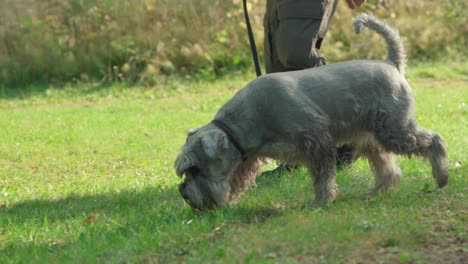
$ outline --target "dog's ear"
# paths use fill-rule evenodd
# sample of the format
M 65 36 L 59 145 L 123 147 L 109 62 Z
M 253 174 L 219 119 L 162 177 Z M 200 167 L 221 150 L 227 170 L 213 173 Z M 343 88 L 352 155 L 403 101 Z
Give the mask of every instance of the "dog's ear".
M 189 137 L 194 135 L 195 134 L 196 134 L 200 127 L 198 127 L 196 128 L 191 129 L 187 132 L 187 136 Z
M 180 177 L 190 168 L 194 166 L 196 166 L 197 161 L 194 155 L 188 154 L 181 154 L 181 155 L 177 157 L 175 163 L 174 167 L 178 176 Z
M 211 133 L 206 135 L 201 138 L 201 143 L 204 151 L 207 155 L 209 157 L 213 159 L 214 158 L 218 156 L 223 151 L 228 148 L 228 142 L 227 138 L 225 134 L 218 132 L 214 132 L 216 133 Z
M 188 131 L 187 134 L 186 143 L 188 142 L 189 138 L 197 133 L 200 127 L 196 127 L 198 128 L 194 128 Z

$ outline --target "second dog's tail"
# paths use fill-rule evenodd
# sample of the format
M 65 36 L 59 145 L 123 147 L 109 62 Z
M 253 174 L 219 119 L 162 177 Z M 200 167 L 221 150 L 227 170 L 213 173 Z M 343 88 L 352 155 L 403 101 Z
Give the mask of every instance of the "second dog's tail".
M 365 14 L 361 14 L 353 20 L 353 25 L 356 33 L 360 33 L 365 27 L 369 28 L 383 36 L 387 44 L 388 60 L 394 63 L 399 72 L 403 75 L 405 74 L 406 57 L 406 53 L 402 44 L 399 33 L 396 29 L 391 27 L 384 21 L 372 16 Z

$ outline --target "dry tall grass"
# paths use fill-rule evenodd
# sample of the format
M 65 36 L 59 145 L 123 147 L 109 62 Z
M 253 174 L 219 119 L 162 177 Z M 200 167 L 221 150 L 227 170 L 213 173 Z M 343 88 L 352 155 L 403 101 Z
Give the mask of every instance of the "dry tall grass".
M 197 72 L 215 75 L 227 70 L 244 68 L 252 64 L 240 0 L 219 1 L 213 0 L 105 0 L 2 0 L 0 6 L 0 86 L 24 85 L 36 82 L 66 82 L 79 80 L 128 81 L 141 81 L 150 85 L 160 76 L 166 74 Z M 465 39 L 467 32 L 467 4 L 463 1 L 409 0 L 379 0 L 366 4 L 364 11 L 389 19 L 390 23 L 397 26 L 404 37 L 412 61 L 438 59 L 447 57 L 451 60 L 466 56 Z M 359 12 L 347 9 L 342 2 L 322 51 L 330 61 L 369 57 L 375 58 L 383 55 L 385 49 L 381 40 L 375 33 L 357 37 L 352 32 L 350 20 Z M 265 1 L 250 0 L 250 11 L 259 51 L 262 56 L 262 18 Z

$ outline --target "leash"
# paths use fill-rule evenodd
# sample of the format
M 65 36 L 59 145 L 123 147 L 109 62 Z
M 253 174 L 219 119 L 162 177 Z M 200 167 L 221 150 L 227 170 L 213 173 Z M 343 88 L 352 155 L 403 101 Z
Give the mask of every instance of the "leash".
M 243 5 L 244 13 L 246 24 L 249 40 L 250 45 L 254 63 L 257 77 L 261 76 L 262 75 L 258 57 L 257 50 L 254 38 L 250 21 L 248 13 L 246 0 L 243 0 Z
M 316 36 L 315 43 L 315 48 L 320 49 L 322 41 L 323 41 L 333 18 L 337 6 L 338 0 L 329 0 L 329 2 L 327 8 L 324 12 L 323 17 L 320 24 L 319 30 Z
M 313 41 L 315 42 L 315 48 L 320 49 L 323 39 L 324 39 L 337 7 L 338 0 L 330 0 L 328 7 L 324 12 L 324 13 L 319 29 L 318 33 Z M 262 76 L 259 60 L 256 46 L 248 13 L 247 4 L 247 0 L 243 0 L 243 7 L 246 25 L 249 39 L 253 60 L 255 67 L 257 77 Z

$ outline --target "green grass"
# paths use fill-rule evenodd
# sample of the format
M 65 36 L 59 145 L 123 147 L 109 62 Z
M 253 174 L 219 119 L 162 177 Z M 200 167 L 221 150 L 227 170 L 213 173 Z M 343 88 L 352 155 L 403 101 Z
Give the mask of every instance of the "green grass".
M 240 263 L 372 263 L 376 262 L 401 263 L 461 263 L 467 259 L 466 230 L 468 182 L 467 156 L 468 66 L 464 64 L 435 66 L 427 64 L 409 69 L 409 78 L 416 96 L 418 119 L 423 126 L 441 134 L 447 143 L 450 162 L 450 182 L 446 189 L 428 192 L 436 187 L 428 163 L 419 159 L 398 158 L 405 176 L 397 188 L 368 200 L 363 198 L 363 193 L 372 186 L 372 177 L 366 161 L 360 160 L 354 167 L 338 173 L 339 195 L 335 203 L 328 209 L 309 210 L 304 207 L 313 197 L 310 179 L 304 169 L 286 175 L 258 178 L 256 187 L 247 192 L 235 206 L 207 213 L 196 212 L 184 204 L 177 191 L 178 180 L 172 166 L 179 147 L 184 143 L 186 130 L 210 121 L 217 109 L 251 78 L 252 74 L 231 75 L 212 82 L 192 79 L 164 79 L 153 89 L 117 85 L 106 87 L 95 84 L 82 84 L 64 87 L 31 87 L 22 91 L 3 89 L 0 94 L 0 263 L 98 263 L 137 262 L 164 263 L 181 262 L 194 263 L 217 262 Z

